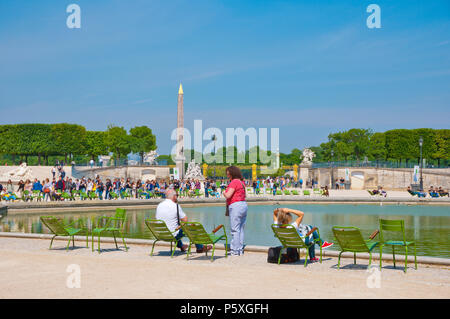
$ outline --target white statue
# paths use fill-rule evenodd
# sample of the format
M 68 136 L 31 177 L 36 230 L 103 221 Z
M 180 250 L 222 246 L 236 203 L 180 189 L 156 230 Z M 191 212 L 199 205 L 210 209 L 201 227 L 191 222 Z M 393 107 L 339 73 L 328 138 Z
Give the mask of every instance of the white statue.
M 312 163 L 313 158 L 316 156 L 314 152 L 310 149 L 309 148 L 305 148 L 302 153 L 303 161 L 302 159 L 301 165 L 311 165 Z
M 186 171 L 185 178 L 188 179 L 196 179 L 203 180 L 204 178 L 204 177 L 201 171 L 200 164 L 196 164 L 194 159 L 188 164 L 187 173 Z
M 144 154 L 144 159 L 143 159 L 145 163 L 149 163 L 151 165 L 157 165 L 156 157 L 157 158 L 159 156 L 155 150 L 149 152 Z
M 21 163 L 19 167 L 4 174 L 3 175 L 3 179 L 7 180 L 8 179 L 14 180 L 16 181 L 30 179 L 30 181 L 33 177 L 31 168 L 27 167 L 27 163 Z

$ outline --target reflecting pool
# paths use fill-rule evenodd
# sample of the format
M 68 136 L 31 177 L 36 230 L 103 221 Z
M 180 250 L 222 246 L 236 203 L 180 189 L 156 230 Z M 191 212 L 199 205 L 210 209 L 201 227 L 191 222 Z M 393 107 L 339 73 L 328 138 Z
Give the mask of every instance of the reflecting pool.
M 361 205 L 325 204 L 305 204 L 280 206 L 302 210 L 305 214 L 303 222 L 318 227 L 322 238 L 328 241 L 334 241 L 331 229 L 334 225 L 345 226 L 355 226 L 360 228 L 363 235 L 366 239 L 374 230 L 379 228 L 379 218 L 394 219 L 403 219 L 405 223 L 407 240 L 417 240 L 417 255 L 450 258 L 450 206 L 410 205 Z M 270 227 L 272 221 L 273 209 L 279 206 L 271 205 L 249 205 L 245 234 L 245 241 L 247 245 L 276 246 L 280 244 L 274 236 Z M 4 217 L 0 222 L 0 231 L 9 232 L 38 233 L 49 233 L 48 229 L 39 221 L 39 216 L 51 214 L 40 213 L 42 214 L 11 214 Z M 217 225 L 224 224 L 229 236 L 229 218 L 224 216 L 225 209 L 221 206 L 200 206 L 196 207 L 182 207 L 190 221 L 197 221 L 202 223 L 208 232 L 214 229 Z M 126 237 L 152 239 L 151 235 L 144 222 L 148 218 L 154 218 L 155 209 L 145 209 L 133 210 L 127 209 Z M 68 221 L 81 218 L 91 219 L 101 215 L 112 216 L 114 211 L 98 211 L 61 213 L 57 215 L 63 217 Z M 385 248 L 384 253 L 391 253 L 391 248 Z M 337 244 L 329 249 L 337 250 Z M 396 249 L 396 253 L 401 254 L 400 249 Z

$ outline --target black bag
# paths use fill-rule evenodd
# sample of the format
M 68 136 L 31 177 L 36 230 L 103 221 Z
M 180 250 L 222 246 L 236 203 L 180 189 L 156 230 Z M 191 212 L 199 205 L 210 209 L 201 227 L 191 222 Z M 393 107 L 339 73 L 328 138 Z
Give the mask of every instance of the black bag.
M 297 249 L 295 248 L 287 248 L 287 252 L 286 253 L 281 255 L 280 262 L 280 264 L 285 263 L 290 263 L 295 262 L 299 260 L 299 254 Z M 278 257 L 279 259 L 280 250 L 284 248 L 281 246 L 277 246 L 279 247 L 270 247 L 268 251 L 268 255 L 267 262 L 270 263 L 278 263 Z

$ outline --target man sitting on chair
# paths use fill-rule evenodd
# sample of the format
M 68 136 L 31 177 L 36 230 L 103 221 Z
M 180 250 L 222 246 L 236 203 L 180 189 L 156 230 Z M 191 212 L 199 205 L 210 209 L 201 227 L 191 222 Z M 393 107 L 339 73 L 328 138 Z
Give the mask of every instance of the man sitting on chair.
M 183 211 L 177 200 L 177 192 L 173 189 L 167 189 L 165 193 L 166 199 L 159 204 L 158 205 L 156 211 L 156 219 L 164 221 L 171 232 L 173 232 L 174 236 L 177 240 L 177 246 L 180 250 L 184 252 L 188 247 L 188 245 L 183 245 L 181 239 L 184 235 L 182 228 L 178 229 L 181 222 L 187 222 L 188 218 Z M 202 253 L 208 251 L 213 247 L 209 245 L 206 248 L 202 245 L 196 245 L 197 253 Z

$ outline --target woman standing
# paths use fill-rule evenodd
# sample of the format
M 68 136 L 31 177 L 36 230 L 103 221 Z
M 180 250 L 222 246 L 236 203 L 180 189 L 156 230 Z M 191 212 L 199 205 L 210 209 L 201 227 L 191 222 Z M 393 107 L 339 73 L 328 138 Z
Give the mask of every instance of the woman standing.
M 239 168 L 234 166 L 229 166 L 226 170 L 227 177 L 229 178 L 230 182 L 224 194 L 224 195 L 227 200 L 227 211 L 229 212 L 231 232 L 232 238 L 230 246 L 230 252 L 231 256 L 238 256 L 243 254 L 244 242 L 244 230 L 247 214 L 248 207 L 245 198 L 246 194 L 244 185 L 242 181 L 243 179 L 242 174 Z

